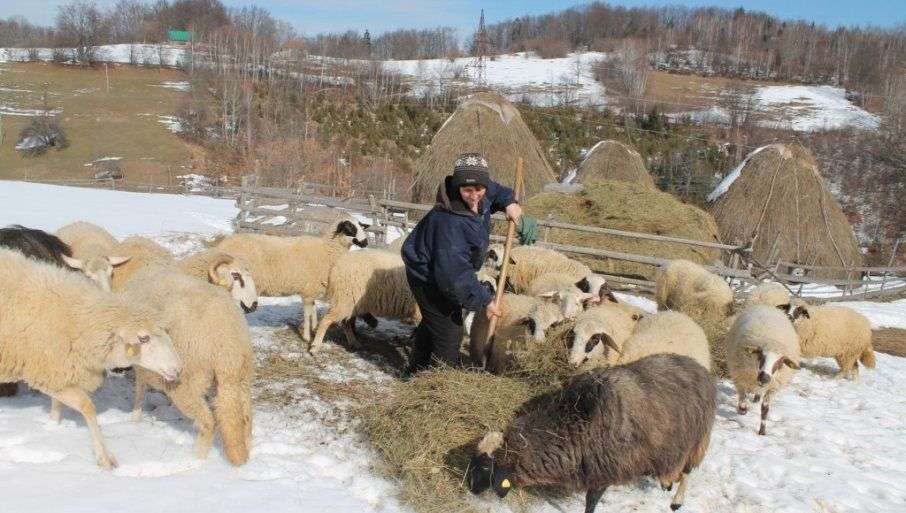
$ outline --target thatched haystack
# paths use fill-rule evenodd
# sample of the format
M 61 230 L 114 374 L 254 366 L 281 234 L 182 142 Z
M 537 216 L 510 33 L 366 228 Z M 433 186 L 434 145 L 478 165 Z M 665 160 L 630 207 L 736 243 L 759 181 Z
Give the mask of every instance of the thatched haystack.
M 574 181 L 585 185 L 608 180 L 639 183 L 655 189 L 655 182 L 647 170 L 640 154 L 631 147 L 615 140 L 604 140 L 593 146 L 578 167 Z
M 810 152 L 799 145 L 772 144 L 752 153 L 734 173 L 738 175 L 727 188 L 723 181 L 709 199 L 713 200 L 712 212 L 719 226 L 721 238 L 728 243 L 753 244 L 753 257 L 766 266 L 780 259 L 801 264 L 839 267 L 861 265 L 861 256 L 853 231 L 839 204 L 828 189 Z M 825 273 L 824 276 L 846 277 L 838 273 Z
M 434 136 L 432 142 L 416 163 L 416 175 L 411 187 L 412 202 L 432 203 L 437 187 L 444 177 L 452 173 L 453 163 L 458 155 L 465 152 L 481 152 L 488 160 L 492 179 L 510 187 L 514 186 L 517 157 L 523 157 L 525 190 L 528 197 L 540 192 L 544 184 L 555 181 L 555 176 L 539 144 L 515 107 L 509 101 L 494 93 L 482 92 L 467 96 L 454 113 Z
M 711 215 L 694 206 L 683 203 L 671 195 L 638 183 L 615 181 L 603 181 L 585 187 L 578 194 L 552 193 L 539 194 L 528 201 L 525 210 L 530 215 L 546 220 L 550 213 L 556 221 L 711 242 L 719 242 L 717 226 Z M 585 233 L 569 230 L 552 229 L 548 241 L 564 244 L 589 247 L 673 259 L 681 258 L 708 265 L 721 256 L 718 250 L 702 247 Z M 654 279 L 656 268 L 650 265 L 618 260 L 570 255 L 588 264 L 594 270 L 605 273 Z

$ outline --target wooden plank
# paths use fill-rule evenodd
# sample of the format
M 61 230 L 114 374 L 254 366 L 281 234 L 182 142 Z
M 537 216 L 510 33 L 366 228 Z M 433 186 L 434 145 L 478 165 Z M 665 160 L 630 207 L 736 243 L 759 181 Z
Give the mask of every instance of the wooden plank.
M 871 267 L 863 266 L 845 267 L 823 266 L 799 264 L 795 264 L 791 262 L 782 261 L 777 263 L 783 267 L 794 268 L 800 268 L 804 270 L 819 270 L 840 271 L 849 270 L 862 272 L 863 271 L 882 273 L 888 272 L 891 273 L 906 273 L 906 267 L 901 266 L 887 267 Z

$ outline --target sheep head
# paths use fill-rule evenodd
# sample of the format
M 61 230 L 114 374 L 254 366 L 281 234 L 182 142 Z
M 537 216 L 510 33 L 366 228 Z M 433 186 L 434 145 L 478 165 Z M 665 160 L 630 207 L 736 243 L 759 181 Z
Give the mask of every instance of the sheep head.
M 105 366 L 109 369 L 127 367 L 136 365 L 161 375 L 166 381 L 175 381 L 181 372 L 182 364 L 171 339 L 163 329 L 157 328 L 150 330 L 128 326 L 123 326 L 110 333 L 111 345 L 105 361 Z
M 580 329 L 572 332 L 568 340 L 569 358 L 569 363 L 575 368 L 579 368 L 589 361 L 594 361 L 609 360 L 611 350 L 621 355 L 621 350 L 612 337 L 605 332 L 587 333 Z
M 80 271 L 97 284 L 102 290 L 110 292 L 111 288 L 111 280 L 114 268 L 124 264 L 131 260 L 131 256 L 124 257 L 114 256 L 97 257 L 84 260 L 69 257 L 61 255 L 65 263 L 71 268 Z
M 787 356 L 771 351 L 765 351 L 764 348 L 755 346 L 744 347 L 744 351 L 752 357 L 756 359 L 757 373 L 757 381 L 760 386 L 767 387 L 772 381 L 775 375 L 784 365 L 794 370 L 798 370 L 800 368 L 799 364 Z
M 368 225 L 364 225 L 353 219 L 346 219 L 338 223 L 333 233 L 333 237 L 343 237 L 349 245 L 355 244 L 356 246 L 364 248 L 368 246 L 368 236 L 365 230 Z
M 491 487 L 500 498 L 506 497 L 512 487 L 512 468 L 496 462 L 493 454 L 503 445 L 503 434 L 499 432 L 489 432 L 478 445 L 478 452 L 471 460 L 467 472 L 467 479 L 470 491 L 474 494 L 479 494 Z
M 208 270 L 209 281 L 213 284 L 223 287 L 230 291 L 231 297 L 238 302 L 244 312 L 249 313 L 255 311 L 258 305 L 258 296 L 255 282 L 249 269 L 235 260 L 231 255 L 221 254 L 211 265 Z

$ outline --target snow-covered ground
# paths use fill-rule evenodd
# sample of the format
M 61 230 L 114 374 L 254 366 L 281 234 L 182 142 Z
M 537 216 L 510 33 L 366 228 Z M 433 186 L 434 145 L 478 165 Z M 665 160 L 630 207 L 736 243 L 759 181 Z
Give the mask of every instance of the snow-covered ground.
M 0 400 L 0 492 L 4 511 L 68 511 L 191 512 L 213 510 L 228 512 L 394 512 L 407 510 L 394 499 L 395 484 L 374 475 L 375 456 L 357 434 L 354 423 L 337 419 L 335 410 L 302 382 L 255 383 L 256 398 L 266 390 L 284 390 L 295 399 L 282 408 L 256 400 L 251 461 L 239 469 L 227 465 L 217 444 L 205 462 L 191 457 L 195 430 L 161 394 L 149 394 L 143 422 L 134 424 L 128 420 L 132 393 L 124 378 L 111 378 L 94 396 L 104 437 L 121 466 L 110 474 L 95 467 L 85 423 L 69 410 L 59 426 L 48 421 L 49 399 L 33 392 Z M 879 354 L 877 369 L 863 371 L 860 382 L 838 381 L 829 376 L 836 364 L 824 358 L 809 362 L 773 402 L 767 436 L 757 436 L 757 413 L 739 417 L 735 412 L 735 394 L 728 381 L 719 382 L 719 410 L 708 457 L 692 475 L 684 510 L 691 512 L 787 513 L 906 512 L 906 408 L 906 359 Z M 120 237 L 136 233 L 150 236 L 180 254 L 200 248 L 202 238 L 230 229 L 230 219 L 237 213 L 232 201 L 191 196 L 153 195 L 0 181 L 0 225 L 16 223 L 52 230 L 77 218 L 101 224 Z M 373 381 L 378 387 L 392 379 L 379 365 L 330 344 L 317 360 L 301 356 L 298 339 L 285 325 L 299 318 L 300 302 L 294 298 L 262 298 L 257 312 L 247 315 L 260 365 L 270 354 L 297 361 L 328 382 Z M 609 488 L 598 511 L 666 512 L 670 495 L 648 480 L 638 485 Z M 904 324 L 906 301 L 884 304 L 848 304 L 869 316 L 875 326 Z M 398 323 L 382 322 L 374 332 L 363 326 L 364 335 L 376 339 L 404 336 L 408 329 Z M 581 511 L 580 497 L 540 504 L 532 513 Z M 620 295 L 649 310 L 650 300 Z M 488 506 L 499 504 L 485 496 Z
M 133 44 L 125 44 L 103 45 L 96 47 L 95 60 L 113 63 L 176 67 L 185 62 L 186 52 L 185 47 L 163 44 L 159 45 L 137 43 Z M 10 61 L 31 61 L 30 50 L 25 48 L 0 48 L 0 63 Z M 32 50 L 40 61 L 52 61 L 54 49 L 48 48 L 37 48 Z M 65 54 L 71 58 L 72 50 L 64 50 Z

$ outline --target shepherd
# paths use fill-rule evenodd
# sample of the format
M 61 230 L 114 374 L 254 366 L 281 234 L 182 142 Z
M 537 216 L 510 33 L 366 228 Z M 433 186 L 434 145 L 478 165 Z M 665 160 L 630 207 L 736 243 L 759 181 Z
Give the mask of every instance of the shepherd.
M 518 224 L 523 212 L 512 190 L 490 179 L 487 160 L 479 153 L 463 153 L 456 159 L 453 171 L 438 187 L 435 205 L 408 236 L 402 248 L 408 283 L 421 311 L 422 319 L 414 333 L 414 348 L 406 374 L 410 376 L 436 362 L 456 366 L 461 365 L 460 347 L 463 336 L 463 309 L 479 313 L 483 308 L 488 318 L 502 315 L 500 308 L 494 303 L 492 293 L 478 282 L 476 273 L 484 263 L 489 245 L 492 213 L 505 211 L 506 217 Z

